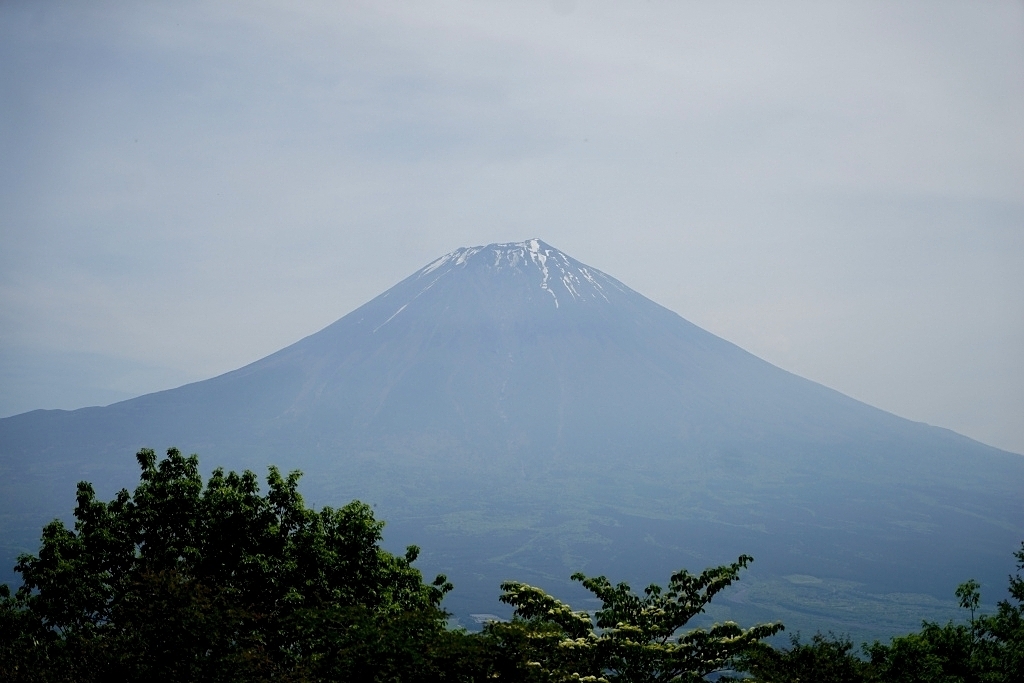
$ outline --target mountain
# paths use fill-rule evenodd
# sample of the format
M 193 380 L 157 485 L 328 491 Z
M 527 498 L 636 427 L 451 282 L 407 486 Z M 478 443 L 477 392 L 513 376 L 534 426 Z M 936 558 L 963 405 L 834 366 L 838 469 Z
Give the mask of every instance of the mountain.
M 338 505 L 356 497 L 373 503 L 388 524 L 388 542 L 422 544 L 424 570 L 447 572 L 457 585 L 448 605 L 465 623 L 470 613 L 495 612 L 499 581 L 508 578 L 537 582 L 567 597 L 576 595 L 564 579 L 575 570 L 643 583 L 663 580 L 678 567 L 698 569 L 749 553 L 758 559 L 745 587 L 715 615 L 786 619 L 791 626 L 815 626 L 831 608 L 848 631 L 872 634 L 915 628 L 920 617 L 946 613 L 955 585 L 973 575 L 991 587 L 985 597 L 998 598 L 1015 547 L 1024 536 L 1024 459 L 938 428 L 904 420 L 786 372 L 697 327 L 607 275 L 537 240 L 459 249 L 438 259 L 323 330 L 248 366 L 208 380 L 110 405 L 71 411 L 36 411 L 0 420 L 0 559 L 9 567 L 16 552 L 34 549 L 42 523 L 72 510 L 75 481 L 88 479 L 106 496 L 137 481 L 133 454 L 142 446 L 199 452 L 204 467 L 303 469 L 303 490 L 312 503 Z

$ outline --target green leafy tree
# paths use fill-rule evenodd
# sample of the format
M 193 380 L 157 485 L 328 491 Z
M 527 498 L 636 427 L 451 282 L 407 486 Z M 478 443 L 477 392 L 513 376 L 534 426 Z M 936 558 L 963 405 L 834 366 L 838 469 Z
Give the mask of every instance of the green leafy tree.
M 965 625 L 950 623 L 943 625 L 924 621 L 920 632 L 892 638 L 889 644 L 875 643 L 865 648 L 870 658 L 871 671 L 875 679 L 889 683 L 963 683 L 986 680 L 981 674 L 984 667 L 972 654 L 974 639 L 971 628 Z
M 985 646 L 985 650 L 990 659 L 992 668 L 996 672 L 1006 681 L 1024 681 L 1024 577 L 1020 576 L 1024 568 L 1024 541 L 1015 553 L 1017 573 L 1009 577 L 1009 589 L 1010 599 L 1004 599 L 997 604 L 997 610 L 995 614 L 980 617 L 976 624 L 976 630 Z
M 759 646 L 761 640 L 782 630 L 782 624 L 762 624 L 745 630 L 732 622 L 683 631 L 688 622 L 703 611 L 714 596 L 738 578 L 739 572 L 753 559 L 743 555 L 733 564 L 708 569 L 695 576 L 684 569 L 672 575 L 666 589 L 653 583 L 637 596 L 625 582 L 614 585 L 604 576 L 590 578 L 578 573 L 572 576 L 603 602 L 594 619 L 586 612 L 575 611 L 538 588 L 515 582 L 503 583 L 501 600 L 515 607 L 515 618 L 511 623 L 489 625 L 488 630 L 493 637 L 521 648 L 526 671 L 537 680 L 567 681 L 571 680 L 640 683 L 697 681 L 729 664 L 737 655 Z
M 215 471 L 204 486 L 196 458 L 171 449 L 160 462 L 151 449 L 138 452 L 142 480 L 133 493 L 122 490 L 109 502 L 98 501 L 90 484 L 78 484 L 74 530 L 55 520 L 44 528 L 39 556 L 22 555 L 16 568 L 24 580 L 16 595 L 0 594 L 0 673 L 6 680 L 317 680 L 325 678 L 356 680 L 443 680 L 446 658 L 461 647 L 444 628 L 445 614 L 438 605 L 451 585 L 440 575 L 428 586 L 412 565 L 419 551 L 414 546 L 398 557 L 379 548 L 382 526 L 367 505 L 355 501 L 341 508 L 308 509 L 297 490 L 299 472 L 284 476 L 270 467 L 266 494 L 261 494 L 255 474 Z
M 799 681 L 817 681 L 901 683 L 1021 683 L 1024 679 L 1024 580 L 1018 571 L 1024 570 L 1024 545 L 1016 552 L 1018 575 L 1010 577 L 1010 600 L 1001 601 L 994 615 L 977 615 L 981 603 L 980 584 L 971 579 L 959 585 L 955 592 L 961 607 L 970 614 L 967 624 L 950 622 L 944 625 L 925 621 L 918 632 L 895 637 L 888 643 L 876 642 L 862 648 L 868 660 L 859 659 L 853 652 L 851 641 L 817 634 L 809 644 L 794 638 L 789 649 L 751 651 L 741 658 L 741 669 L 751 675 L 754 681 L 769 683 L 795 683 Z
M 980 602 L 980 585 L 975 579 L 971 579 L 959 585 L 955 591 L 955 595 L 958 599 L 960 607 L 970 612 L 970 621 L 972 625 L 975 623 L 975 613 L 979 606 Z
M 841 683 L 863 683 L 869 680 L 869 665 L 854 652 L 853 642 L 848 638 L 837 636 L 831 632 L 826 635 L 817 632 L 809 642 L 801 642 L 799 634 L 790 637 L 790 648 L 759 648 L 743 653 L 737 663 L 737 669 L 752 675 L 752 682 L 779 683 L 811 683 L 816 682 Z
M 969 624 L 938 624 L 924 621 L 920 632 L 893 638 L 888 646 L 877 642 L 864 649 L 871 659 L 872 670 L 878 680 L 895 683 L 937 682 L 944 683 L 1019 683 L 1024 680 L 1024 582 L 1019 573 L 1009 579 L 1010 600 L 1001 600 L 994 615 L 976 615 L 981 600 L 979 583 L 972 579 L 960 584 L 954 592 L 961 607 L 970 612 Z M 1024 542 L 1015 554 L 1018 572 L 1024 568 Z

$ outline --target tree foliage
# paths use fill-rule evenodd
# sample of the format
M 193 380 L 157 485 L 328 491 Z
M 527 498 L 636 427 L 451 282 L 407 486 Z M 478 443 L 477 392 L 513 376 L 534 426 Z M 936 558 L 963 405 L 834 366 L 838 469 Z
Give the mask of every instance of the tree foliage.
M 961 607 L 969 612 L 970 618 L 966 624 L 924 622 L 919 632 L 893 638 L 888 645 L 877 643 L 865 647 L 876 680 L 898 683 L 933 681 L 942 683 L 979 682 L 1024 682 L 1024 581 L 1019 573 L 1009 579 L 1010 600 L 999 601 L 996 614 L 975 616 L 980 603 L 979 584 L 972 579 L 959 585 L 955 593 Z M 1018 571 L 1024 570 L 1024 542 L 1015 554 Z
M 529 663 L 544 680 L 580 680 L 637 683 L 697 681 L 727 665 L 735 656 L 759 645 L 760 641 L 782 629 L 782 624 L 762 624 L 745 630 L 732 622 L 683 631 L 690 620 L 702 612 L 714 596 L 738 578 L 739 571 L 753 559 L 743 555 L 733 564 L 708 569 L 696 576 L 683 569 L 671 576 L 667 589 L 653 583 L 639 596 L 625 583 L 613 584 L 604 576 L 589 578 L 579 573 L 572 576 L 603 603 L 592 619 L 588 612 L 576 611 L 538 588 L 515 582 L 503 583 L 501 600 L 515 607 L 515 618 L 511 623 L 491 625 L 490 632 L 498 638 L 521 643 Z
M 737 661 L 737 667 L 752 675 L 754 680 L 775 683 L 798 683 L 824 681 L 831 683 L 862 683 L 866 678 L 868 664 L 855 654 L 853 641 L 831 633 L 814 635 L 809 643 L 801 642 L 799 632 L 790 637 L 790 648 L 763 648 L 745 653 Z
M 517 618 L 510 624 L 492 624 L 481 635 L 447 629 L 440 602 L 451 586 L 442 575 L 427 585 L 413 565 L 419 550 L 412 545 L 402 557 L 380 549 L 382 525 L 367 506 L 356 501 L 340 508 L 308 509 L 298 491 L 299 472 L 284 476 L 272 466 L 262 493 L 255 474 L 217 471 L 203 484 L 196 458 L 171 449 L 162 460 L 151 450 L 139 451 L 140 481 L 133 493 L 123 489 L 109 502 L 99 501 L 89 483 L 79 483 L 72 530 L 58 520 L 44 527 L 39 555 L 22 555 L 16 568 L 24 582 L 16 594 L 0 590 L 0 680 L 23 681 L 261 681 L 353 680 L 366 681 L 556 681 L 560 680 L 669 681 L 697 680 L 782 626 L 764 625 L 745 630 L 731 623 L 679 633 L 749 563 L 750 557 L 694 575 L 682 570 L 671 577 L 667 590 L 652 584 L 641 597 L 603 577 L 573 576 L 603 601 L 595 620 L 524 584 L 506 583 L 502 600 L 516 607 Z
M 480 681 L 648 683 L 694 682 L 727 669 L 746 671 L 747 680 L 780 683 L 827 681 L 838 683 L 1004 683 L 1024 681 L 1024 545 L 1015 554 L 1018 572 L 1009 579 L 1009 599 L 999 602 L 994 614 L 980 614 L 980 584 L 970 579 L 954 593 L 970 616 L 966 624 L 924 622 L 920 631 L 862 647 L 859 655 L 848 638 L 817 634 L 807 644 L 793 637 L 788 648 L 770 648 L 763 640 L 783 629 L 781 624 L 761 624 L 745 630 L 731 621 L 693 630 L 686 628 L 717 594 L 737 580 L 752 558 L 692 574 L 684 569 L 672 575 L 666 588 L 653 583 L 639 594 L 602 576 L 572 575 L 602 603 L 594 614 L 575 610 L 536 587 L 516 582 L 503 583 L 501 600 L 515 608 L 512 622 L 489 624 L 480 635 L 447 628 L 441 600 L 452 587 L 442 575 L 427 584 L 413 564 L 419 552 L 413 545 L 400 557 L 380 548 L 382 525 L 363 502 L 314 510 L 306 507 L 298 490 L 299 472 L 285 476 L 271 466 L 263 493 L 255 474 L 215 471 L 204 484 L 196 458 L 172 449 L 160 460 L 151 449 L 139 451 L 140 482 L 133 492 L 122 490 L 109 502 L 99 501 L 89 483 L 79 483 L 72 530 L 58 520 L 44 527 L 39 554 L 20 556 L 16 569 L 24 579 L 16 594 L 0 585 L 0 680 L 5 681 L 438 681 Z
M 451 585 L 440 575 L 428 586 L 412 564 L 419 550 L 411 546 L 402 558 L 379 548 L 382 526 L 368 506 L 356 501 L 338 509 L 310 510 L 297 490 L 299 472 L 283 476 L 272 466 L 262 495 L 255 474 L 216 471 L 203 486 L 196 456 L 185 457 L 172 448 L 160 462 L 150 449 L 137 453 L 142 479 L 133 494 L 123 489 L 108 503 L 98 501 L 90 484 L 79 483 L 73 531 L 57 520 L 44 527 L 39 556 L 22 555 L 16 568 L 24 580 L 16 595 L 5 594 L 0 611 L 4 645 L 0 651 L 0 678 L 15 680 L 300 680 L 339 675 L 367 680 L 428 678 L 430 650 L 444 640 L 444 614 L 438 604 Z
M 839 683 L 1021 683 L 1024 679 L 1024 581 L 1019 572 L 1024 569 L 1024 543 L 1016 553 L 1018 574 L 1009 578 L 1010 599 L 998 602 L 996 614 L 976 615 L 980 605 L 980 584 L 970 579 L 957 587 L 955 594 L 961 607 L 969 613 L 968 622 L 940 624 L 925 621 L 918 632 L 894 637 L 887 643 L 876 642 L 862 646 L 863 657 L 859 657 L 848 639 L 816 634 L 809 643 L 801 643 L 798 637 L 793 639 L 789 649 L 750 650 L 740 658 L 739 665 L 757 681 L 768 683 L 795 683 L 803 681 L 834 681 Z
M 1024 570 L 1024 541 L 1015 553 L 1017 573 L 1009 577 L 1009 599 L 1000 600 L 995 614 L 982 617 L 977 623 L 976 630 L 981 639 L 986 643 L 985 648 L 993 653 L 995 669 L 1007 680 L 1024 680 L 1024 624 L 1024 578 L 1021 574 Z

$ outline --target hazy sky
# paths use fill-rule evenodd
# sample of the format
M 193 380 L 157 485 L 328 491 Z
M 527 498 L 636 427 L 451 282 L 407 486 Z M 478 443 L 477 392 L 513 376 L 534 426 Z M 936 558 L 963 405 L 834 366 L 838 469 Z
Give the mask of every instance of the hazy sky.
M 0 1 L 0 416 L 33 409 L 101 404 L 211 376 L 243 365 L 324 327 L 431 260 L 459 246 L 539 237 L 725 338 L 786 369 L 908 418 L 944 426 L 997 446 L 1024 453 L 1024 2 L 901 3 L 537 2 L 40 3 Z

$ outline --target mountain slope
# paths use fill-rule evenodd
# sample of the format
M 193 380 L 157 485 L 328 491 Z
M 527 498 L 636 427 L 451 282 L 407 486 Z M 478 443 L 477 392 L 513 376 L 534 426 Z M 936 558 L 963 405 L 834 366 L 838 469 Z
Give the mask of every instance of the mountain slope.
M 754 553 L 767 577 L 812 573 L 863 584 L 878 592 L 909 591 L 943 594 L 970 573 L 1002 579 L 1012 545 L 1024 536 L 1024 459 L 937 428 L 902 420 L 775 367 L 689 323 L 610 277 L 537 240 L 460 249 L 435 261 L 323 330 L 234 373 L 101 408 L 35 412 L 0 420 L 0 519 L 8 557 L 45 518 L 70 510 L 74 481 L 86 477 L 111 490 L 135 481 L 132 455 L 140 446 L 177 446 L 200 453 L 204 464 L 260 469 L 272 462 L 306 471 L 305 491 L 317 503 L 339 504 L 355 496 L 375 502 L 397 538 L 426 546 L 425 560 L 452 574 L 467 609 L 494 599 L 498 581 L 509 576 L 555 582 L 578 568 L 650 581 L 679 566 L 723 561 L 740 552 Z

